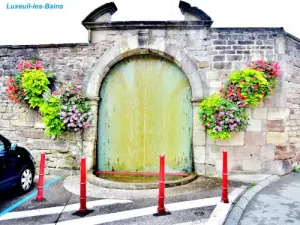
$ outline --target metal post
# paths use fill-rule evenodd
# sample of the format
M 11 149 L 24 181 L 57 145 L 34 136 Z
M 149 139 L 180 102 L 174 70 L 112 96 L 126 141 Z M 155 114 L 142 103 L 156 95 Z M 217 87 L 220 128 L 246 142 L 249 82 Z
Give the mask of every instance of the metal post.
M 81 173 L 80 189 L 80 207 L 79 212 L 82 213 L 86 213 L 87 209 L 86 204 L 86 159 L 87 158 L 83 157 L 81 158 L 80 175 Z
M 157 210 L 158 214 L 162 214 L 166 213 L 164 204 L 165 194 L 165 155 L 160 155 L 160 173 L 159 188 L 158 205 L 158 206 Z
M 44 200 L 43 193 L 44 179 L 44 175 L 45 159 L 45 153 L 42 153 L 41 155 L 40 162 L 39 175 L 38 186 L 38 190 L 36 198 L 36 201 L 42 201 Z
M 227 203 L 229 202 L 228 195 L 228 169 L 227 162 L 228 164 L 227 155 L 227 150 L 223 150 L 223 165 L 222 182 L 222 196 L 221 201 L 225 203 Z

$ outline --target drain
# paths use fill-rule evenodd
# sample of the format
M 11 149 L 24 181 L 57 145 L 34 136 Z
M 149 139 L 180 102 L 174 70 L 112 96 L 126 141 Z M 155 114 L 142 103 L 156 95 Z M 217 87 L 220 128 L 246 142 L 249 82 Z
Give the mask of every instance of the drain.
M 196 211 L 194 214 L 198 216 L 204 216 L 205 213 L 203 211 L 199 210 L 200 211 Z

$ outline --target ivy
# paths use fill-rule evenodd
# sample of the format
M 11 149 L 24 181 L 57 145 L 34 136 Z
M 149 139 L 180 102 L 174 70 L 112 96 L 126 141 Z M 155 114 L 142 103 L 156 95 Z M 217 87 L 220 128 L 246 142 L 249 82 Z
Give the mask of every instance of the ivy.
M 22 85 L 25 95 L 24 93 L 25 100 L 28 100 L 30 107 L 35 108 L 40 106 L 43 102 L 43 94 L 48 91 L 49 91 L 49 87 L 48 86 L 50 83 L 44 71 L 40 70 L 32 69 L 30 70 L 26 70 L 23 72 L 22 79 Z
M 65 127 L 64 123 L 60 118 L 61 102 L 60 104 L 59 98 L 55 97 L 56 96 L 51 95 L 47 101 L 40 105 L 40 112 L 42 115 L 42 121 L 45 125 L 46 129 L 46 134 L 49 136 L 57 135 L 61 134 Z

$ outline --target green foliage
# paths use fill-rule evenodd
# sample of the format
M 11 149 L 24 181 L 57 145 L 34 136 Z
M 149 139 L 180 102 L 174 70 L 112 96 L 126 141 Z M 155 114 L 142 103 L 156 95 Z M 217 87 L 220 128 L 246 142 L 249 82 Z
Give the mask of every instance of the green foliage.
M 252 182 L 247 188 L 248 189 L 250 189 L 256 186 L 258 184 L 256 182 Z
M 271 89 L 271 88 L 263 72 L 258 71 L 251 69 L 246 69 L 244 70 L 235 72 L 231 74 L 228 80 L 232 85 L 240 89 L 240 93 L 243 97 L 241 98 L 245 105 L 255 106 L 258 105 L 261 100 L 266 96 L 270 95 Z
M 238 132 L 240 131 L 244 131 L 248 125 L 248 115 L 244 109 L 240 108 L 236 105 L 219 96 L 218 94 L 214 94 L 201 102 L 200 106 L 200 110 L 198 114 L 199 118 L 202 122 L 203 126 L 207 128 L 208 133 L 211 137 L 215 139 L 220 138 L 225 139 L 231 137 L 231 132 L 234 131 Z
M 57 135 L 61 134 L 65 127 L 64 123 L 60 118 L 61 103 L 57 97 L 53 95 L 49 97 L 48 101 L 47 101 L 40 105 L 40 111 L 43 117 L 42 118 L 42 122 L 45 124 L 46 128 L 46 134 L 49 136 Z
M 34 108 L 39 106 L 44 102 L 43 99 L 43 93 L 49 91 L 48 85 L 50 83 L 45 72 L 41 70 L 31 69 L 29 70 L 24 70 L 22 78 L 22 86 L 25 94 L 24 96 L 26 100 L 28 100 L 30 107 Z
M 293 171 L 299 173 L 300 173 L 300 165 L 297 165 L 297 164 L 293 166 Z

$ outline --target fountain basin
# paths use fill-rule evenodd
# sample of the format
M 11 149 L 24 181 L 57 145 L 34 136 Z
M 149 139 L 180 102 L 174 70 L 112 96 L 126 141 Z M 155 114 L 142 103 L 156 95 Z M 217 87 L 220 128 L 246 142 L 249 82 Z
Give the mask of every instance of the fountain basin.
M 151 189 L 158 189 L 159 177 L 157 176 L 142 176 L 112 175 L 107 175 L 98 177 L 91 171 L 87 171 L 87 181 L 92 184 L 102 187 L 116 189 L 138 190 Z M 197 178 L 197 174 L 193 173 L 186 177 L 166 177 L 165 184 L 165 188 L 172 187 L 187 184 L 193 181 Z

